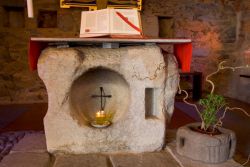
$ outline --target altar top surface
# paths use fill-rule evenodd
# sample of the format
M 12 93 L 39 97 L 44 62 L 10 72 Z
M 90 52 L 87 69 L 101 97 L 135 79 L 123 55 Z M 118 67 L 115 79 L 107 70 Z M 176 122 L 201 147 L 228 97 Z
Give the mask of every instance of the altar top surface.
M 45 43 L 52 42 L 68 42 L 93 43 L 106 43 L 104 42 L 111 43 L 157 43 L 168 44 L 166 43 L 173 44 L 177 44 L 190 43 L 193 41 L 190 39 L 167 39 L 153 38 L 149 38 L 143 39 L 145 38 L 140 39 L 126 38 L 127 39 L 121 38 L 45 38 L 37 37 L 33 37 L 32 36 L 31 41 L 38 42 L 47 42 Z

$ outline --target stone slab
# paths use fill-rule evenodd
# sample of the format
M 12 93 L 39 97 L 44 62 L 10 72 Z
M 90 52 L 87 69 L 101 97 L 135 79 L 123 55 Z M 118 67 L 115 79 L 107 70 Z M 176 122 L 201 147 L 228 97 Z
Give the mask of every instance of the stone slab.
M 47 152 L 46 146 L 46 142 L 45 135 L 43 132 L 40 132 L 36 133 L 26 134 L 23 139 L 18 142 L 13 148 L 11 151 L 12 152 L 43 152 Z
M 50 157 L 48 153 L 12 153 L 4 157 L 0 164 L 0 167 L 49 167 L 50 161 Z
M 177 162 L 172 156 L 172 155 L 167 152 L 160 152 L 156 153 L 152 153 L 134 154 L 128 154 L 112 155 L 110 158 L 113 165 L 113 167 L 180 167 L 180 166 Z
M 75 42 L 92 43 L 109 42 L 129 43 L 160 43 L 179 44 L 186 43 L 190 43 L 193 41 L 190 39 L 163 39 L 157 38 L 153 39 L 130 39 L 112 38 L 45 38 L 37 37 L 33 37 L 32 36 L 31 41 L 42 42 Z
M 178 161 L 182 167 L 243 167 L 242 165 L 236 162 L 232 159 L 229 160 L 223 163 L 215 164 L 206 164 L 206 163 L 193 160 L 190 159 L 185 157 L 178 154 L 176 150 L 176 143 L 175 141 L 168 144 L 165 150 L 170 153 L 175 157 L 176 161 Z
M 106 156 L 102 155 L 94 154 L 87 154 L 83 155 L 60 155 L 56 156 L 56 159 L 53 167 L 89 167 L 108 167 L 111 166 L 107 164 L 109 164 L 109 162 Z
M 0 134 L 0 160 L 9 153 L 15 144 L 17 143 L 24 137 L 25 133 L 26 132 L 21 131 L 19 132 L 5 132 Z

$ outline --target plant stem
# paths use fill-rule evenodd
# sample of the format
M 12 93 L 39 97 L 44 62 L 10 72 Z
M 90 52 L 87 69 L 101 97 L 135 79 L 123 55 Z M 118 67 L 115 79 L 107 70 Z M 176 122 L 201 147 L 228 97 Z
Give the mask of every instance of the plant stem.
M 185 97 L 183 98 L 183 102 L 189 105 L 194 107 L 199 115 L 201 119 L 202 122 L 204 122 L 202 115 L 198 108 L 196 104 L 189 103 L 189 102 L 185 100 L 189 97 L 187 96 L 189 96 L 187 91 L 182 89 L 181 90 L 180 83 L 178 83 L 178 89 L 179 89 L 178 93 L 181 94 L 181 92 L 184 92 L 185 93 Z M 205 125 L 201 125 L 202 127 Z
M 223 62 L 220 62 L 216 71 L 206 76 L 206 82 L 210 83 L 212 87 L 210 94 L 213 94 L 215 86 L 214 84 L 209 78 L 216 74 L 221 70 L 227 69 L 231 69 L 233 71 L 237 70 L 235 69 L 249 68 L 249 67 L 248 63 L 246 66 L 238 66 L 234 67 L 230 66 L 223 66 L 224 63 L 226 63 L 226 61 L 221 61 Z

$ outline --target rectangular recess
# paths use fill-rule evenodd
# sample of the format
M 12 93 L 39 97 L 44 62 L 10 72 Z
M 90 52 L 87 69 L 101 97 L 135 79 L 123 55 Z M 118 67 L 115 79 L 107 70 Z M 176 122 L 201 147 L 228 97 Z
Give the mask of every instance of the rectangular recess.
M 146 119 L 153 118 L 157 118 L 160 113 L 159 112 L 159 101 L 160 89 L 158 88 L 146 88 L 145 91 L 145 117 Z
M 4 17 L 3 18 L 3 25 L 4 27 L 15 28 L 24 28 L 25 23 L 24 12 L 24 8 L 22 7 L 12 7 L 6 6 L 8 7 L 4 7 L 4 11 L 3 13 Z
M 158 20 L 159 32 L 159 37 L 164 38 L 174 38 L 174 19 L 172 17 L 164 16 L 158 16 Z
M 37 20 L 38 28 L 57 28 L 57 11 L 55 10 L 42 10 L 42 9 L 38 11 L 38 18 Z

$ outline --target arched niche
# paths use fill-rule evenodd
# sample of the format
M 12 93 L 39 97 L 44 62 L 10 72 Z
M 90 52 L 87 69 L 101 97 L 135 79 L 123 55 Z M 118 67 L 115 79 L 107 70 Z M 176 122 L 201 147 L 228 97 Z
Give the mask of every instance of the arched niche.
M 106 98 L 105 111 L 108 112 L 114 112 L 114 118 L 111 123 L 116 123 L 127 111 L 129 107 L 130 101 L 130 89 L 128 84 L 122 75 L 112 70 L 104 68 L 99 67 L 97 68 L 91 69 L 86 72 L 73 82 L 70 93 L 70 101 L 72 110 L 71 111 L 71 115 L 82 125 L 86 125 L 95 119 L 96 112 L 100 110 L 100 98 L 91 96 L 96 95 L 100 95 L 100 87 L 103 87 L 105 95 L 111 95 L 111 98 Z

